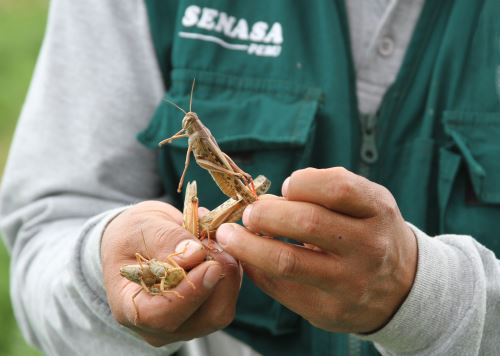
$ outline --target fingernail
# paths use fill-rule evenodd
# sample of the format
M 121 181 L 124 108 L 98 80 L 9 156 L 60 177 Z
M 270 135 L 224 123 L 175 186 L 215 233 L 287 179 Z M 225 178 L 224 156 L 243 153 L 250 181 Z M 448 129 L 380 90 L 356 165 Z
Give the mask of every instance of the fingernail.
M 244 225 L 249 225 L 250 221 L 251 212 L 253 208 L 253 204 L 249 204 L 245 209 L 243 213 L 242 220 Z
M 198 214 L 200 218 L 204 216 L 210 212 L 210 210 L 204 207 L 199 207 L 198 210 Z
M 230 244 L 230 240 L 232 239 L 234 231 L 234 227 L 230 224 L 222 224 L 219 228 L 216 233 L 216 239 L 220 246 L 224 248 Z
M 209 266 L 203 278 L 203 284 L 205 288 L 210 289 L 214 287 L 221 278 L 221 274 L 222 270 L 221 266 L 218 264 L 214 264 L 210 266 Z
M 180 255 L 179 256 L 183 258 L 188 258 L 192 256 L 196 253 L 203 249 L 203 245 L 198 241 L 191 239 L 186 239 L 178 243 L 175 249 L 175 253 L 179 253 Z
M 290 178 L 289 176 L 283 183 L 282 186 L 282 195 L 283 197 L 287 197 L 288 191 L 288 189 Z

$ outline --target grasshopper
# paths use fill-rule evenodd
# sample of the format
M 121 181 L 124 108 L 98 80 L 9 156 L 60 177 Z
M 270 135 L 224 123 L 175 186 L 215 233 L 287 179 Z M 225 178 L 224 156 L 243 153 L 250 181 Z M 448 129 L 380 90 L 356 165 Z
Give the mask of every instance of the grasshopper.
M 257 195 L 252 178 L 250 175 L 237 166 L 231 158 L 221 150 L 211 132 L 201 121 L 195 112 L 192 112 L 192 99 L 195 81 L 193 80 L 191 91 L 189 106 L 189 111 L 187 112 L 174 103 L 166 100 L 184 113 L 184 117 L 182 120 L 182 129 L 171 137 L 161 141 L 158 145 L 162 146 L 177 139 L 188 137 L 188 146 L 184 169 L 180 179 L 177 192 L 181 191 L 187 168 L 189 165 L 191 152 L 192 152 L 198 165 L 207 170 L 223 193 L 229 197 L 237 200 L 241 198 L 248 204 L 252 203 L 257 199 Z
M 199 203 L 197 195 L 197 185 L 196 181 L 188 182 L 186 187 L 184 204 L 183 211 L 183 227 L 200 240 L 200 227 L 199 222 L 198 211 Z
M 169 293 L 175 294 L 179 298 L 183 299 L 184 297 L 176 291 L 172 290 L 185 278 L 194 290 L 194 284 L 188 279 L 185 271 L 172 257 L 178 255 L 185 253 L 183 251 L 177 253 L 173 253 L 168 256 L 166 262 L 151 258 L 147 258 L 138 253 L 135 253 L 137 264 L 123 265 L 120 269 L 120 275 L 135 283 L 139 284 L 141 287 L 132 297 L 132 301 L 135 311 L 135 316 L 134 323 L 136 324 L 139 317 L 138 309 L 136 304 L 135 299 L 140 292 L 144 291 L 152 295 L 163 295 Z M 143 233 L 141 228 L 141 232 L 146 251 L 149 255 Z
M 171 254 L 167 257 L 167 261 L 160 261 L 151 257 L 146 258 L 139 253 L 134 254 L 138 264 L 123 265 L 120 269 L 120 275 L 142 287 L 132 296 L 132 301 L 135 311 L 135 317 L 134 322 L 136 325 L 139 318 L 139 314 L 135 299 L 140 292 L 144 291 L 152 295 L 163 295 L 167 293 L 172 293 L 181 298 L 185 298 L 173 289 L 185 278 L 195 290 L 194 284 L 188 279 L 185 271 L 172 257 L 183 254 L 184 250 L 180 252 Z M 229 222 L 236 222 L 241 218 L 244 208 L 248 205 L 242 198 L 236 199 L 229 199 L 207 214 L 200 219 L 198 216 L 198 208 L 199 204 L 197 196 L 197 186 L 195 181 L 187 184 L 183 213 L 183 226 L 195 236 L 199 239 L 210 238 L 210 234 L 213 234 L 222 223 Z M 255 180 L 255 188 L 258 195 L 266 193 L 270 186 L 270 182 L 265 176 L 258 176 Z M 144 245 L 148 256 L 151 256 L 147 248 L 142 228 L 141 233 Z
M 244 209 L 248 205 L 242 198 L 236 199 L 230 198 L 220 205 L 205 215 L 201 218 L 198 217 L 198 208 L 199 204 L 197 196 L 197 189 L 196 180 L 187 184 L 184 203 L 183 218 L 183 227 L 189 231 L 196 237 L 201 240 L 210 237 L 217 229 L 221 224 L 235 222 L 241 219 Z M 259 175 L 254 182 L 257 195 L 265 194 L 270 187 L 271 183 L 265 176 Z
M 218 227 L 224 223 L 228 223 L 235 222 L 241 219 L 244 210 L 248 203 L 241 198 L 237 199 L 230 198 L 220 205 L 202 217 L 199 222 L 199 229 L 202 239 L 207 237 L 210 238 L 211 234 L 215 233 Z M 258 175 L 254 181 L 256 194 L 259 195 L 265 194 L 269 190 L 271 183 L 269 179 L 262 175 Z
M 197 196 L 197 186 L 195 181 L 187 184 L 183 212 L 183 226 L 198 239 L 210 238 L 210 234 L 213 234 L 222 223 L 239 221 L 245 207 L 257 200 L 257 196 L 266 193 L 270 186 L 270 182 L 265 176 L 258 176 L 254 182 L 251 176 L 238 167 L 229 156 L 222 151 L 208 129 L 191 109 L 195 81 L 193 79 L 188 113 L 173 102 L 167 101 L 182 111 L 185 115 L 182 121 L 182 129 L 171 137 L 160 142 L 161 146 L 183 137 L 188 137 L 188 148 L 184 167 L 177 190 L 181 191 L 184 179 L 192 152 L 198 165 L 208 171 L 222 192 L 231 198 L 200 219 L 198 215 L 199 202 Z M 125 265 L 120 268 L 120 274 L 129 280 L 142 286 L 132 297 L 132 302 L 136 311 L 135 324 L 139 317 L 135 298 L 143 290 L 152 295 L 163 295 L 170 292 L 181 298 L 185 298 L 177 292 L 173 290 L 185 277 L 194 290 L 194 285 L 187 277 L 185 270 L 171 257 L 185 253 L 183 252 L 173 253 L 168 256 L 166 262 L 144 257 L 140 254 L 135 253 L 137 264 Z M 141 229 L 142 236 L 146 251 L 149 255 L 144 236 Z

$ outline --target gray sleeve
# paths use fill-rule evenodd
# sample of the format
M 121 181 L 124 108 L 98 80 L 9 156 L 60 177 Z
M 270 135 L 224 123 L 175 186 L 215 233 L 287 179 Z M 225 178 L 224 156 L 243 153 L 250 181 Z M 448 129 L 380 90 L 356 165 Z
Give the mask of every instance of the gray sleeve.
M 103 287 L 100 259 L 100 236 L 107 222 L 127 205 L 143 200 L 159 197 L 163 192 L 156 171 L 156 156 L 137 142 L 135 135 L 145 127 L 163 93 L 163 86 L 149 35 L 146 11 L 143 2 L 139 0 L 120 2 L 98 0 L 78 1 L 53 0 L 49 14 L 48 26 L 31 85 L 17 128 L 1 187 L 0 225 L 11 256 L 11 294 L 16 317 L 25 338 L 48 355 L 77 355 L 170 354 L 181 345 L 174 344 L 161 348 L 150 347 L 127 329 L 117 324 L 111 315 Z
M 385 355 L 500 355 L 500 344 L 498 340 L 500 329 L 500 262 L 493 253 L 469 236 L 459 235 L 443 235 L 432 238 L 412 226 L 417 237 L 418 247 L 418 266 L 415 281 L 411 291 L 406 300 L 391 321 L 381 330 L 364 338 L 375 342 L 378 349 Z

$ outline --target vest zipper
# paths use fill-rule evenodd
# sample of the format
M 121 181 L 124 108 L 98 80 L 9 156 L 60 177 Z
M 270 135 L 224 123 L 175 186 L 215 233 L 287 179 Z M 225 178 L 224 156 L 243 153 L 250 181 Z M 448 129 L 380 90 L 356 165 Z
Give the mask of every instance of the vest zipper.
M 361 140 L 360 155 L 361 161 L 359 169 L 359 173 L 364 176 L 368 176 L 370 169 L 370 165 L 374 163 L 378 160 L 378 151 L 375 138 L 376 133 L 377 115 L 376 113 L 372 114 L 360 114 L 361 128 L 361 133 L 362 135 Z

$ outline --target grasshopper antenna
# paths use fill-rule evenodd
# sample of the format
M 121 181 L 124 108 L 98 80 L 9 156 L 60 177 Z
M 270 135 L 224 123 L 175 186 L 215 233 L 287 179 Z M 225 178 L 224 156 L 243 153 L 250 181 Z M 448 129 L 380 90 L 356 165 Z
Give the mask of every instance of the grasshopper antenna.
M 189 107 L 189 111 L 192 112 L 192 101 L 193 93 L 195 85 L 195 79 L 194 77 L 191 90 L 190 99 Z
M 171 104 L 181 111 L 186 115 L 187 115 L 186 111 L 179 107 L 178 105 L 171 101 L 167 99 L 162 99 L 165 101 Z
M 147 256 L 146 256 L 149 260 L 151 259 L 151 255 L 148 249 L 145 239 L 143 231 L 142 226 L 140 228 L 143 242 L 146 250 Z

